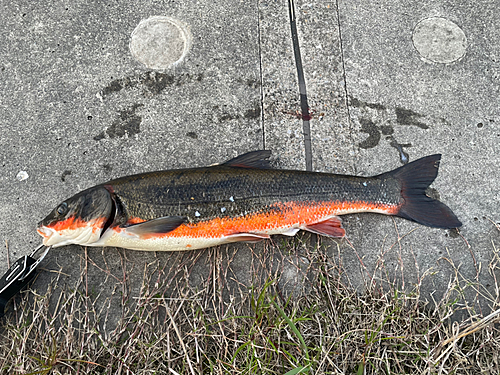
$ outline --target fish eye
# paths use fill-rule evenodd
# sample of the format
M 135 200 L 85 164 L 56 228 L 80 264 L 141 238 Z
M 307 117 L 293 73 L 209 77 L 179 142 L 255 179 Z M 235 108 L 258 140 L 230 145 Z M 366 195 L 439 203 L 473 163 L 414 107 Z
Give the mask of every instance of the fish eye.
M 56 211 L 58 215 L 63 215 L 67 212 L 68 206 L 66 202 L 63 202 L 63 203 L 59 205 Z

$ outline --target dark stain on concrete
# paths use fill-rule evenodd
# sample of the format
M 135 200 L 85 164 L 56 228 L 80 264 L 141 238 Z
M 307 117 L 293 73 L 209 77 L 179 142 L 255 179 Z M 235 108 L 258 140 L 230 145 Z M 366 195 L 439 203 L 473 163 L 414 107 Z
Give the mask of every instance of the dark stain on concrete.
M 173 75 L 158 73 L 154 74 L 149 74 L 142 76 L 139 82 L 152 94 L 157 95 L 161 93 L 165 88 L 175 85 L 176 86 L 182 86 L 182 81 L 186 77 L 177 77 Z
M 409 161 L 409 157 L 408 153 L 404 149 L 404 147 L 409 147 L 413 146 L 410 143 L 406 144 L 401 144 L 396 141 L 393 135 L 394 131 L 393 127 L 389 125 L 376 126 L 374 122 L 369 119 L 364 118 L 360 119 L 361 131 L 368 134 L 368 138 L 362 142 L 358 144 L 359 147 L 365 149 L 373 148 L 379 144 L 382 135 L 386 136 L 386 140 L 390 141 L 390 145 L 398 151 L 402 164 L 407 164 Z
M 193 74 L 187 73 L 176 75 L 149 71 L 133 77 L 126 77 L 113 80 L 107 86 L 101 90 L 101 96 L 104 97 L 128 88 L 141 87 L 145 90 L 144 94 L 149 93 L 155 95 L 159 94 L 168 87 L 173 86 L 178 86 L 195 81 L 200 82 L 203 78 L 203 73 Z
M 232 115 L 228 113 L 223 113 L 220 117 L 219 115 L 219 120 L 218 118 L 219 123 L 226 121 L 232 120 L 235 119 L 237 119 L 241 116 L 237 115 Z
M 224 112 L 220 115 L 218 117 L 218 122 L 221 123 L 225 121 L 235 120 L 243 118 L 248 119 L 256 119 L 260 118 L 261 112 L 261 108 L 259 103 L 256 103 L 253 108 L 251 108 L 245 111 L 243 115 L 239 114 L 232 114 L 228 112 Z M 219 109 L 219 106 L 214 106 L 214 109 Z
M 449 229 L 447 234 L 446 236 L 450 235 L 448 236 L 451 238 L 459 238 L 460 236 L 460 234 L 457 228 L 452 228 L 454 229 Z
M 400 158 L 400 160 L 403 165 L 408 163 L 409 161 L 409 155 L 404 149 L 404 147 L 412 147 L 411 143 L 405 144 L 401 144 L 396 141 L 393 136 L 390 136 L 386 138 L 391 141 L 390 144 L 393 147 L 398 151 Z
M 381 131 L 383 135 L 392 135 L 394 132 L 394 130 L 392 126 L 388 125 L 385 125 L 380 127 L 380 131 Z
M 417 120 L 423 116 L 411 110 L 406 109 L 399 107 L 395 108 L 397 122 L 401 125 L 410 126 L 417 126 L 423 129 L 428 129 L 429 126 Z
M 452 125 L 451 123 L 444 118 L 439 118 L 439 119 L 443 124 L 448 125 Z
M 253 88 L 257 88 L 261 85 L 260 81 L 259 81 L 255 79 L 249 79 L 251 78 L 245 79 L 242 78 L 238 79 L 238 82 L 246 85 L 249 87 Z
M 64 182 L 65 182 L 65 180 L 67 176 L 72 174 L 71 170 L 66 170 L 62 173 L 61 177 L 61 181 Z
M 358 145 L 360 148 L 367 149 L 377 146 L 380 140 L 381 136 L 380 132 L 376 125 L 372 121 L 368 119 L 360 119 L 361 131 L 368 134 L 368 138 L 362 142 Z
M 111 82 L 100 92 L 103 97 L 115 92 L 121 91 L 123 88 L 129 86 L 128 82 L 126 82 L 127 78 L 123 78 L 125 79 L 118 79 Z
M 98 141 L 104 138 L 106 133 L 110 138 L 124 137 L 125 135 L 132 136 L 136 134 L 140 133 L 140 125 L 142 121 L 142 117 L 136 114 L 135 111 L 139 108 L 143 106 L 143 104 L 135 104 L 131 107 L 120 111 L 118 118 L 112 123 L 112 125 L 98 135 L 94 137 L 94 140 Z
M 349 97 L 350 101 L 350 105 L 357 108 L 367 108 L 379 110 L 384 110 L 387 108 L 383 105 L 378 103 L 373 103 L 365 102 L 353 97 Z
M 198 139 L 198 137 L 197 133 L 193 132 L 187 132 L 186 135 L 187 136 L 193 139 Z
M 259 118 L 261 113 L 261 109 L 260 105 L 257 104 L 253 107 L 255 108 L 250 109 L 245 112 L 244 117 L 248 119 L 254 119 Z

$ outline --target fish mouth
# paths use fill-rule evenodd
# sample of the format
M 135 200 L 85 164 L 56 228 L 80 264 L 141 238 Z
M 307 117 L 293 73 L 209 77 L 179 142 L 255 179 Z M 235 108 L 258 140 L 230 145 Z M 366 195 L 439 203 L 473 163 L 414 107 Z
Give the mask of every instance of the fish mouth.
M 50 238 L 50 236 L 55 232 L 52 228 L 44 227 L 46 226 L 41 226 L 37 228 L 37 232 L 43 237 L 46 238 Z
M 43 245 L 48 246 L 50 246 L 49 243 L 50 242 L 53 235 L 55 234 L 55 230 L 51 228 L 43 226 L 39 226 L 37 229 L 37 231 L 43 238 Z
M 99 239 L 101 232 L 100 228 L 94 226 L 95 222 L 90 222 L 85 225 L 75 228 L 62 229 L 58 230 L 45 226 L 41 226 L 37 228 L 37 232 L 43 237 L 43 244 L 46 246 L 58 247 L 71 244 L 90 245 Z

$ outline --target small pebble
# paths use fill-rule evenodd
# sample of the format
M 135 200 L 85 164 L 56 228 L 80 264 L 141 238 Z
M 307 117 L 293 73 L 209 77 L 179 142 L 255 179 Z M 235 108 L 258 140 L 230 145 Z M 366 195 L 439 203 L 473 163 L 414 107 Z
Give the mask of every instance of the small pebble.
M 18 181 L 22 181 L 28 179 L 29 177 L 28 173 L 25 171 L 20 171 L 17 175 L 16 177 Z

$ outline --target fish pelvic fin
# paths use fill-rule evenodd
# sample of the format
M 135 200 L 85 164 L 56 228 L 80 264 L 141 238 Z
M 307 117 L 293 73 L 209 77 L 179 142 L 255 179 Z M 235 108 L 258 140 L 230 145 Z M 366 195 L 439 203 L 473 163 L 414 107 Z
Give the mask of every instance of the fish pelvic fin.
M 317 223 L 308 225 L 302 228 L 303 229 L 308 231 L 314 233 L 325 236 L 336 238 L 343 238 L 345 235 L 345 230 L 342 226 L 342 222 L 339 217 L 335 216 L 324 221 Z
M 254 151 L 243 154 L 224 163 L 221 165 L 232 167 L 244 168 L 259 169 L 269 169 L 271 168 L 269 160 L 268 160 L 271 155 L 271 151 L 267 150 L 257 150 L 259 151 Z
M 166 217 L 162 217 L 155 219 L 139 223 L 126 226 L 126 231 L 128 234 L 132 234 L 136 235 L 140 237 L 145 237 L 158 235 L 165 234 L 172 231 L 181 225 L 186 222 L 186 218 L 179 216 L 170 216 Z
M 380 177 L 389 176 L 397 179 L 401 185 L 402 204 L 396 216 L 411 220 L 424 225 L 431 227 L 448 229 L 460 227 L 462 224 L 449 207 L 437 200 L 426 195 L 426 190 L 436 177 L 438 172 L 441 154 L 435 154 L 419 159 L 383 175 Z

